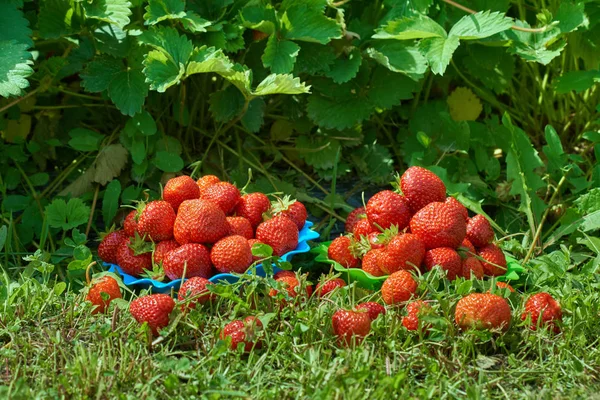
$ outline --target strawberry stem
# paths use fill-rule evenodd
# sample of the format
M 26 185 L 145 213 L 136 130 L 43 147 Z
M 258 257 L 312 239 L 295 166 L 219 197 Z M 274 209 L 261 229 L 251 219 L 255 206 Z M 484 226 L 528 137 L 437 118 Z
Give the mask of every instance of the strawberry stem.
M 90 272 L 92 269 L 92 268 L 96 263 L 96 261 L 92 261 L 86 268 L 86 281 L 87 285 L 90 285 L 91 283 L 91 279 Z

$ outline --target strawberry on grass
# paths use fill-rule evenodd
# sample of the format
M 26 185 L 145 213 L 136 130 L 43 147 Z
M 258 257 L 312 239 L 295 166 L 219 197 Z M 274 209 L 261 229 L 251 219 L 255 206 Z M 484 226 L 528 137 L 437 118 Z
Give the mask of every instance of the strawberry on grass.
M 423 207 L 414 215 L 410 221 L 410 226 L 411 232 L 419 237 L 424 243 L 427 249 L 432 249 L 440 247 L 458 248 L 466 237 L 466 222 L 461 212 L 457 208 L 442 202 L 432 202 Z
M 335 290 L 346 286 L 346 282 L 340 278 L 333 278 L 335 279 L 330 279 L 316 285 L 315 293 L 319 297 L 324 297 Z
M 350 346 L 354 344 L 359 345 L 369 333 L 371 328 L 371 321 L 367 307 L 362 307 L 364 308 L 353 310 L 346 310 L 342 309 L 338 310 L 333 314 L 332 319 L 333 331 L 337 338 L 339 344 L 343 346 Z
M 415 295 L 417 291 L 418 285 L 411 273 L 405 270 L 400 270 L 390 275 L 383 283 L 381 291 L 384 302 L 389 305 L 405 302 Z
M 220 339 L 223 340 L 230 338 L 231 342 L 230 350 L 236 350 L 239 344 L 243 344 L 243 348 L 244 352 L 249 352 L 255 349 L 260 349 L 262 346 L 262 339 L 260 334 L 263 329 L 263 324 L 259 319 L 253 316 L 249 316 L 242 320 L 235 320 L 225 325 L 220 334 Z
M 87 291 L 86 300 L 91 302 L 94 307 L 91 314 L 104 313 L 112 301 L 117 298 L 122 298 L 122 296 L 118 281 L 114 277 L 107 275 L 102 276 L 97 278 L 91 279 L 90 275 L 91 269 L 97 262 L 93 262 L 86 268 L 86 276 L 87 286 L 85 290 Z
M 134 319 L 141 324 L 147 323 L 151 330 L 154 336 L 158 336 L 159 330 L 165 327 L 169 324 L 170 315 L 175 306 L 175 302 L 169 295 L 163 294 L 154 294 L 152 295 L 147 295 L 137 298 L 130 303 L 129 310 Z
M 508 329 L 511 321 L 511 310 L 507 301 L 502 297 L 494 294 L 486 293 L 472 293 L 459 300 L 456 306 L 455 315 L 456 324 L 463 330 L 470 329 L 500 329 L 504 331 Z
M 181 286 L 178 293 L 178 299 L 181 304 L 182 311 L 189 309 L 195 309 L 198 304 L 201 305 L 213 300 L 217 297 L 207 289 L 207 286 L 213 284 L 209 280 L 202 277 L 193 277 L 186 280 Z
M 521 318 L 524 322 L 529 317 L 531 322 L 530 329 L 534 330 L 545 325 L 549 327 L 555 333 L 560 332 L 560 328 L 557 323 L 558 322 L 562 321 L 562 310 L 560 305 L 550 294 L 543 292 L 532 295 L 529 297 L 525 304 Z

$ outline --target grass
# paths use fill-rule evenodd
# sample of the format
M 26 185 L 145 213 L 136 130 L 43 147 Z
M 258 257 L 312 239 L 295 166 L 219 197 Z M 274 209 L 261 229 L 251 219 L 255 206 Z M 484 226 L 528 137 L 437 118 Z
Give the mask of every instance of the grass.
M 561 301 L 564 314 L 562 332 L 556 335 L 544 329 L 532 331 L 518 318 L 524 294 L 512 294 L 508 298 L 514 310 L 512 327 L 504 334 L 482 331 L 459 332 L 453 322 L 453 306 L 467 292 L 489 290 L 491 282 L 457 280 L 451 285 L 435 273 L 421 277 L 419 294 L 432 303 L 436 315 L 426 320 L 432 327 L 429 332 L 408 333 L 401 325 L 403 307 L 388 307 L 388 313 L 374 322 L 372 332 L 363 345 L 350 349 L 338 347 L 331 331 L 331 316 L 336 309 L 380 297 L 351 285 L 334 293 L 330 299 L 296 299 L 283 308 L 265 295 L 275 283 L 272 279 L 250 278 L 239 284 L 219 287 L 219 301 L 187 314 L 175 312 L 161 339 L 150 341 L 145 327 L 140 327 L 127 312 L 128 301 L 114 302 L 107 315 L 92 315 L 83 295 L 69 288 L 63 292 L 54 283 L 37 276 L 4 277 L 0 292 L 0 397 L 5 398 L 242 398 L 309 398 L 330 399 L 422 398 L 593 398 L 600 388 L 600 352 L 597 347 L 600 334 L 600 280 L 596 274 L 568 272 L 551 273 L 537 260 L 538 264 L 516 288 L 522 293 L 548 291 Z M 258 314 L 266 325 L 263 349 L 247 354 L 229 350 L 227 343 L 218 339 L 219 331 L 228 321 Z

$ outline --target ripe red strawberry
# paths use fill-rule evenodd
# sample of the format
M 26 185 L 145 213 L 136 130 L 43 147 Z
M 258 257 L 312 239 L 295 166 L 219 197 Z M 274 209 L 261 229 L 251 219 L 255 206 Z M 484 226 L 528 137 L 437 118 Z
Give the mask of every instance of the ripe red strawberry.
M 117 264 L 117 250 L 120 244 L 128 239 L 127 234 L 122 230 L 118 230 L 109 233 L 104 237 L 98 247 L 98 255 L 104 262 L 113 264 Z
M 299 231 L 303 228 L 307 218 L 307 211 L 304 205 L 300 202 L 294 199 L 291 199 L 290 196 L 285 196 L 283 199 L 279 198 L 272 203 L 271 209 L 274 215 L 282 215 L 287 217 L 291 219 L 296 225 Z
M 176 249 L 180 246 L 175 240 L 171 239 L 171 240 L 162 241 L 156 244 L 153 255 L 153 259 L 155 264 L 161 264 L 166 256 L 168 252 Z
M 138 214 L 137 210 L 132 210 L 127 216 L 124 221 L 123 225 L 123 229 L 128 237 L 133 237 L 137 231 L 137 229 L 138 221 L 137 223 Z
M 217 183 L 221 182 L 219 178 L 217 176 L 213 175 L 206 175 L 198 179 L 196 183 L 199 189 L 199 194 L 200 196 L 204 193 L 205 189 L 214 184 Z
M 169 317 L 174 308 L 175 304 L 174 300 L 169 295 L 163 294 L 154 294 L 140 297 L 134 300 L 130 304 L 130 314 L 141 324 L 147 322 L 154 336 L 158 335 L 158 331 L 169 324 Z
M 383 271 L 379 268 L 378 263 L 378 256 L 385 250 L 381 249 L 372 249 L 366 253 L 363 257 L 362 262 L 362 269 L 373 276 L 377 277 L 385 275 Z
M 468 329 L 472 328 L 479 329 L 498 329 L 507 330 L 510 324 L 511 318 L 511 310 L 507 301 L 500 296 L 487 293 L 483 294 L 479 293 L 471 293 L 457 302 L 455 313 L 455 320 L 458 326 L 462 329 Z
M 241 198 L 240 193 L 237 187 L 230 183 L 226 182 L 219 182 L 207 187 L 203 192 L 200 198 L 204 200 L 212 202 L 216 204 L 227 214 L 232 213 Z
M 151 201 L 144 207 L 139 216 L 137 228 L 140 236 L 144 237 L 148 241 L 158 242 L 171 239 L 173 236 L 173 227 L 176 217 L 173 207 L 167 201 Z
M 421 300 L 417 300 L 412 302 L 406 305 L 407 314 L 402 320 L 402 324 L 407 330 L 412 331 L 417 331 L 419 326 L 419 316 L 432 310 L 431 309 L 430 305 Z M 427 327 L 424 326 L 423 329 L 427 331 Z
M 339 278 L 334 278 L 326 281 L 322 284 L 317 284 L 316 289 L 316 293 L 318 297 L 324 297 L 338 288 L 345 287 L 347 283 L 343 279 Z
M 296 276 L 294 275 L 285 274 L 280 276 L 276 278 L 276 281 L 281 283 L 286 290 L 289 296 L 293 298 L 299 295 L 297 291 L 296 288 L 300 289 L 300 283 Z M 310 297 L 312 293 L 312 288 L 309 284 L 306 287 L 306 293 L 307 297 Z M 278 290 L 274 289 L 269 290 L 269 295 L 273 297 L 277 295 Z
M 188 279 L 182 284 L 178 293 L 178 299 L 180 303 L 189 298 L 193 298 L 194 299 L 181 306 L 182 312 L 186 309 L 195 309 L 198 304 L 205 304 L 206 302 L 214 300 L 217 297 L 207 289 L 207 285 L 213 284 L 209 280 L 202 277 L 193 277 Z
M 215 243 L 229 233 L 229 226 L 227 222 L 225 214 L 219 207 L 212 203 L 204 200 L 197 199 L 184 201 L 180 206 L 177 215 L 174 226 L 174 238 L 181 244 L 192 243 Z
M 104 313 L 113 299 L 118 298 L 122 298 L 120 288 L 117 281 L 113 278 L 109 276 L 104 276 L 92 282 L 85 300 L 90 301 L 95 307 L 91 314 Z M 105 301 L 102 297 L 102 292 L 109 296 Z
M 388 244 L 383 252 L 377 257 L 378 266 L 384 274 L 391 274 L 400 270 L 405 270 L 418 269 L 422 262 L 425 255 L 425 246 L 418 236 L 411 234 L 401 234 L 393 237 Z
M 402 230 L 409 224 L 411 216 L 411 211 L 405 198 L 399 194 L 389 190 L 385 190 L 377 193 L 367 202 L 366 211 L 369 221 L 374 225 L 378 226 L 383 229 L 388 229 L 393 225 L 397 226 L 398 230 Z
M 476 215 L 469 219 L 467 225 L 466 237 L 474 246 L 479 247 L 483 247 L 492 242 L 494 238 L 494 233 L 490 223 L 483 215 Z
M 384 302 L 389 305 L 408 301 L 416 292 L 418 287 L 417 283 L 409 272 L 404 270 L 400 270 L 390 275 L 383 283 L 381 291 Z
M 435 202 L 444 202 L 446 197 L 446 187 L 440 178 L 432 172 L 422 167 L 413 166 L 407 169 L 402 176 L 400 180 L 401 189 L 413 213 L 415 213 L 430 203 Z
M 272 247 L 274 255 L 281 256 L 286 253 L 295 249 L 298 245 L 298 240 L 299 234 L 296 224 L 288 218 L 281 216 L 277 216 L 264 222 L 259 225 L 256 230 L 256 239 L 263 243 Z
M 358 267 L 360 261 L 355 255 L 352 250 L 353 242 L 349 237 L 345 236 L 340 236 L 332 241 L 328 249 L 328 255 L 329 259 L 337 262 L 346 268 L 354 268 Z
M 253 258 L 250 246 L 247 239 L 242 236 L 235 235 L 223 238 L 216 243 L 211 250 L 210 255 L 211 260 L 216 269 L 223 273 L 244 273 L 252 263 Z
M 381 314 L 386 314 L 386 310 L 384 306 L 378 303 L 374 302 L 365 302 L 357 305 L 356 308 L 358 310 L 366 310 L 368 314 L 371 321 L 373 321 Z
M 382 241 L 380 232 L 372 232 L 367 236 L 369 243 L 371 249 L 382 249 L 386 246 L 385 245 Z
M 370 223 L 369 219 L 362 219 L 358 221 L 354 224 L 353 236 L 356 240 L 360 240 L 361 236 L 368 236 L 373 233 L 377 234 L 381 233 L 379 229 Z
M 411 232 L 422 239 L 427 249 L 431 249 L 439 247 L 448 247 L 456 249 L 462 242 L 466 235 L 466 221 L 457 209 L 444 203 L 436 202 L 432 202 L 421 209 L 413 216 L 410 222 Z
M 200 193 L 197 184 L 191 177 L 184 175 L 170 179 L 165 186 L 163 192 L 163 200 L 167 202 L 172 206 L 173 210 L 177 211 L 181 203 L 186 200 L 195 199 L 199 199 Z
M 462 275 L 462 261 L 457 252 L 453 249 L 444 247 L 432 249 L 426 252 L 424 260 L 424 264 L 427 270 L 430 271 L 437 265 L 438 265 L 447 272 L 447 277 L 451 281 Z
M 509 284 L 505 282 L 496 281 L 496 287 L 503 289 L 508 289 L 511 293 L 515 293 L 515 291 L 513 287 Z
M 199 277 L 208 278 L 211 276 L 212 272 L 210 256 L 209 252 L 204 245 L 196 243 L 189 243 L 180 246 L 176 249 L 169 252 L 163 260 L 163 267 L 165 274 L 169 279 L 174 280 L 182 278 L 189 278 L 199 276 Z
M 252 239 L 254 236 L 254 230 L 250 222 L 247 218 L 238 216 L 232 217 L 231 216 L 226 218 L 230 228 L 230 235 L 238 235 L 242 236 L 247 239 Z
M 151 244 L 145 243 L 145 244 L 150 246 L 144 246 L 144 242 L 138 237 L 121 242 L 117 250 L 117 262 L 121 269 L 127 274 L 134 276 L 138 276 L 143 273 L 145 269 L 151 269 L 152 265 L 152 259 Z
M 338 339 L 338 343 L 341 345 L 350 346 L 353 344 L 360 344 L 364 338 L 370 332 L 371 324 L 371 319 L 369 318 L 368 311 L 364 309 L 353 311 L 340 309 L 333 314 L 332 318 L 333 330 Z
M 296 274 L 292 271 L 288 270 L 280 270 L 274 274 L 274 278 L 275 280 L 279 280 L 279 278 L 281 278 L 285 276 L 292 277 L 296 278 Z
M 363 207 L 359 207 L 350 212 L 346 219 L 345 228 L 345 232 L 349 233 L 353 233 L 355 224 L 360 220 L 366 218 L 366 209 Z
M 560 330 L 559 326 L 555 323 L 558 321 L 562 321 L 562 311 L 560 305 L 550 294 L 543 292 L 532 295 L 527 301 L 526 300 L 524 313 L 520 316 L 522 320 L 526 320 L 530 315 L 531 323 L 530 329 L 536 330 L 538 326 L 547 325 L 557 334 Z
M 259 333 L 262 329 L 263 325 L 259 319 L 250 315 L 243 320 L 235 320 L 227 324 L 220 333 L 220 339 L 225 341 L 227 337 L 231 338 L 231 350 L 236 350 L 241 342 L 244 346 L 244 351 L 249 352 L 253 349 L 260 349 L 262 346 L 262 341 L 260 338 Z
M 505 256 L 501 249 L 494 244 L 489 244 L 478 250 L 478 255 L 484 260 L 480 260 L 482 264 L 484 270 L 484 274 L 488 276 L 500 276 L 505 274 L 507 270 L 507 264 Z
M 468 211 L 465 206 L 461 203 L 455 198 L 451 196 L 446 198 L 445 203 L 458 209 L 463 216 L 467 222 L 469 218 L 468 214 Z
M 271 206 L 271 203 L 265 194 L 256 192 L 258 193 L 252 193 L 241 196 L 235 210 L 236 215 L 247 218 L 250 222 L 253 228 L 256 228 L 263 220 L 263 214 L 270 210 Z
M 467 256 L 468 257 L 470 255 L 476 254 L 476 250 L 472 243 L 466 238 L 465 238 L 459 247 L 459 249 L 464 248 L 462 249 L 467 251 L 466 257 Z
M 462 259 L 462 272 L 461 276 L 467 279 L 470 279 L 472 274 L 478 279 L 483 279 L 484 274 L 483 267 L 477 258 L 473 257 L 474 256 L 470 256 Z

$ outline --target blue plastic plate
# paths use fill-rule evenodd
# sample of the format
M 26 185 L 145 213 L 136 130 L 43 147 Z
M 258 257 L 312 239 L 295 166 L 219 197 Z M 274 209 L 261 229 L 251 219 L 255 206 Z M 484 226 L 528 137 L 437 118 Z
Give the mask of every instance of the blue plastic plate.
M 182 281 L 181 279 L 165 282 L 163 282 L 147 278 L 140 278 L 124 273 L 118 265 L 114 264 L 105 263 L 103 264 L 109 267 L 109 271 L 119 274 L 122 278 L 124 284 L 128 286 L 134 286 L 142 288 L 152 288 L 153 293 L 163 293 L 170 292 L 172 288 L 176 290 L 180 287 Z M 296 249 L 287 253 L 279 258 L 283 261 L 290 261 L 295 254 L 310 252 L 310 248 L 307 242 L 318 238 L 319 234 L 311 229 L 314 223 L 307 221 L 299 234 L 299 242 Z M 221 273 L 211 277 L 209 280 L 214 283 L 219 282 L 235 283 L 239 280 L 239 276 L 229 273 Z M 251 274 L 255 273 L 258 276 L 267 276 L 261 263 L 253 267 L 248 269 L 247 274 Z M 273 266 L 274 273 L 280 270 Z

